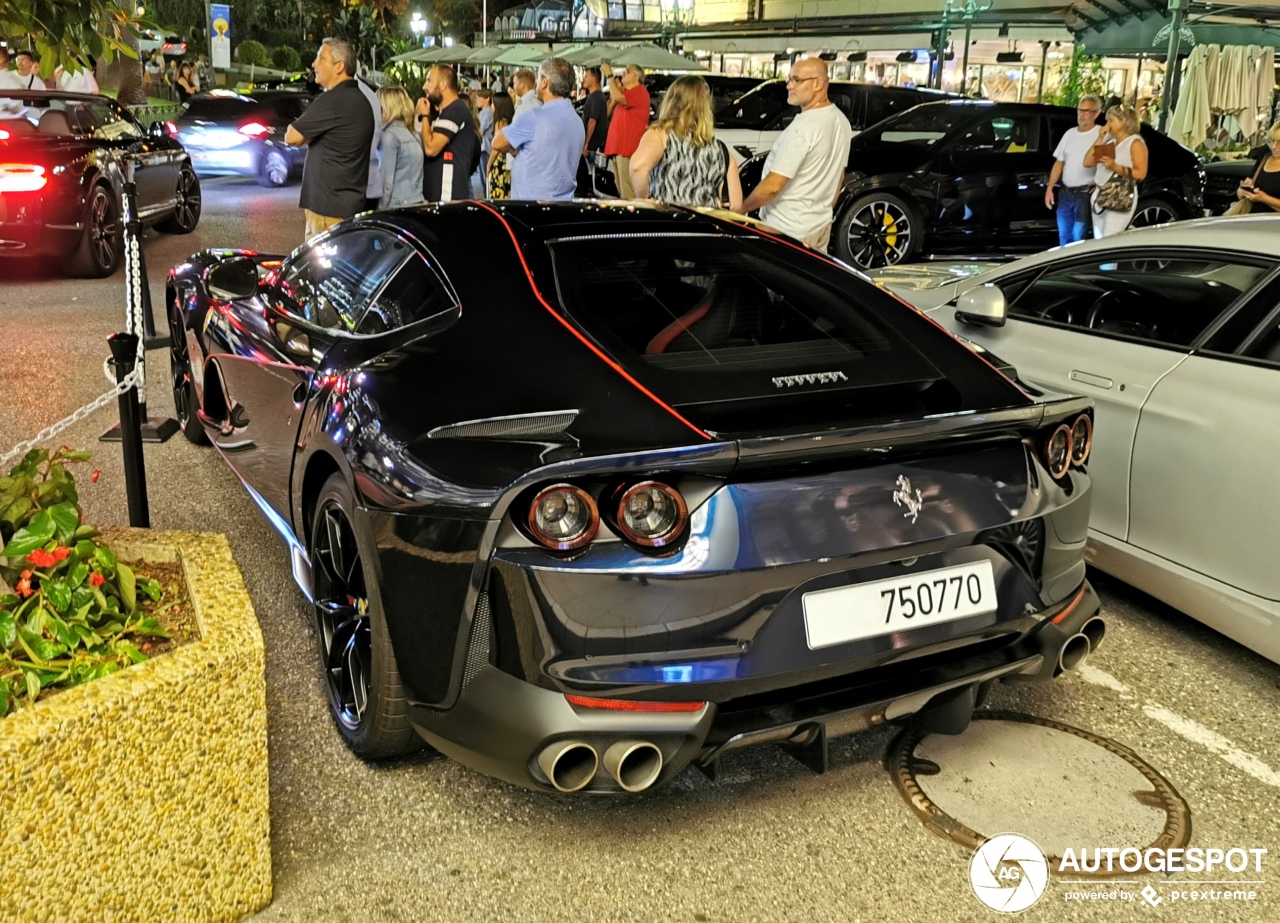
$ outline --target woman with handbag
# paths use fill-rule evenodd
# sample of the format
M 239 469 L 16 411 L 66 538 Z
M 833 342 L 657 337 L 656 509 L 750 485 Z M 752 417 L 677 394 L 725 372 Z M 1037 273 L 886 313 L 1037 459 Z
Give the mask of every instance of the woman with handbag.
M 1268 207 L 1274 211 L 1280 211 L 1280 122 L 1276 122 L 1268 133 L 1269 152 L 1260 157 L 1252 177 L 1243 181 L 1237 190 L 1237 201 L 1223 214 L 1236 215 L 1255 213 L 1266 213 Z
M 736 160 L 725 145 L 714 137 L 714 122 L 708 85 L 700 76 L 686 76 L 676 79 L 664 94 L 658 119 L 644 134 L 630 160 L 630 172 L 636 198 L 652 198 L 666 203 L 694 207 L 718 207 L 741 211 L 742 196 Z
M 1084 167 L 1096 167 L 1095 188 L 1092 199 L 1094 214 L 1094 237 L 1100 238 L 1119 233 L 1130 225 L 1137 208 L 1137 183 L 1146 178 L 1148 166 L 1148 150 L 1140 135 L 1140 124 L 1134 109 L 1122 106 L 1113 106 L 1107 110 L 1104 136 L 1084 155 Z

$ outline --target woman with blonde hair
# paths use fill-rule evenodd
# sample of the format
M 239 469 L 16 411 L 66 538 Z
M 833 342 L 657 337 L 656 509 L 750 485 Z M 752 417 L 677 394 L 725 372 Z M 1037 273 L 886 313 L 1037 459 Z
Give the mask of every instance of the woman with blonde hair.
M 412 129 L 415 113 L 414 105 L 405 89 L 398 85 L 387 85 L 376 90 L 381 107 L 383 129 L 379 148 L 382 182 L 381 208 L 398 207 L 423 201 L 423 175 L 424 153 L 420 140 Z
M 1092 198 L 1094 214 L 1094 236 L 1099 239 L 1127 229 L 1137 209 L 1137 184 L 1146 177 L 1148 169 L 1148 149 L 1140 134 L 1140 124 L 1134 109 L 1118 105 L 1107 108 L 1105 128 L 1097 144 L 1086 152 L 1083 162 L 1084 167 L 1096 167 L 1095 188 Z
M 1268 208 L 1274 211 L 1280 211 L 1280 121 L 1270 128 L 1267 137 L 1268 151 L 1261 156 L 1251 177 L 1242 181 L 1237 191 L 1238 205 L 1229 210 L 1227 214 L 1266 213 Z
M 674 81 L 664 95 L 657 120 L 643 135 L 630 161 L 630 174 L 637 198 L 652 198 L 671 204 L 690 206 L 726 207 L 734 211 L 741 210 L 742 196 L 736 160 L 723 143 L 715 139 L 710 90 L 701 77 L 685 76 Z

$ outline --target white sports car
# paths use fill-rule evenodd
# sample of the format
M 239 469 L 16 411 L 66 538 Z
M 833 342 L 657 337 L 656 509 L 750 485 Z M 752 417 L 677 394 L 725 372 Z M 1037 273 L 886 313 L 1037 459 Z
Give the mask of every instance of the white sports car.
M 1088 559 L 1093 565 L 1161 599 L 1272 660 L 1280 662 L 1280 486 L 1275 470 L 1280 454 L 1280 215 L 1179 222 L 1058 248 L 1007 264 L 937 263 L 895 267 L 871 273 L 876 280 L 954 332 L 1003 358 L 1027 384 L 1088 395 L 1096 404 L 1096 438 L 1089 464 L 1095 487 Z

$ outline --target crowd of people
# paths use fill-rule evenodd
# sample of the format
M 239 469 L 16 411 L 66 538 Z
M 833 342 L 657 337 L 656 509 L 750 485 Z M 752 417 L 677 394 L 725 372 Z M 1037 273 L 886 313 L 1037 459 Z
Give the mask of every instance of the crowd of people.
M 536 70 L 516 71 L 509 87 L 462 87 L 453 66 L 438 63 L 429 69 L 416 106 L 403 86 L 384 86 L 375 94 L 355 77 L 354 51 L 346 41 L 326 37 L 314 62 L 315 79 L 324 91 L 288 129 L 285 143 L 308 145 L 300 198 L 307 238 L 365 209 L 478 198 L 564 200 L 591 193 L 597 171 L 611 169 L 620 196 L 742 212 L 759 209 L 762 221 L 817 248 L 826 248 L 852 136 L 849 121 L 829 99 L 827 63 L 815 57 L 798 60 L 788 81 L 789 102 L 800 107 L 800 114 L 784 131 L 766 161 L 762 182 L 744 201 L 735 154 L 715 138 L 711 93 L 705 81 L 693 75 L 676 79 L 664 95 L 656 120 L 650 125 L 650 99 L 642 68 L 632 65 L 617 73 L 608 63 L 586 69 L 580 87 L 574 67 L 561 58 L 547 57 Z
M 51 81 L 47 81 L 39 75 L 39 53 L 32 49 L 19 49 L 11 54 L 15 69 L 10 69 L 10 50 L 6 45 L 0 45 L 0 90 L 36 90 L 55 89 L 68 92 L 87 93 L 99 93 L 99 88 L 94 75 L 94 61 L 90 58 L 78 61 L 79 68 L 74 69 L 61 66 L 55 69 Z

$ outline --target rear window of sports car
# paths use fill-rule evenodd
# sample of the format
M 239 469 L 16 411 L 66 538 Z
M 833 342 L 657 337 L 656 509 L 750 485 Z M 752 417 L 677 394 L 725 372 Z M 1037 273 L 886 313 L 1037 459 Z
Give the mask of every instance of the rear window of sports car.
M 772 390 L 772 375 L 830 374 L 830 384 L 937 379 L 938 371 L 913 345 L 859 301 L 858 293 L 873 301 L 881 294 L 854 277 L 839 273 L 841 285 L 801 268 L 808 258 L 793 263 L 775 252 L 778 245 L 756 240 L 714 236 L 662 236 L 606 240 L 563 240 L 551 245 L 560 301 L 571 318 L 626 365 L 666 377 L 690 373 L 719 376 L 739 374 Z

